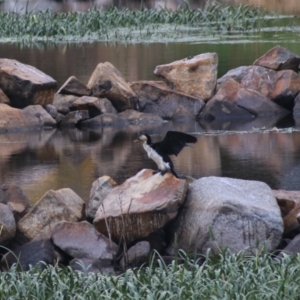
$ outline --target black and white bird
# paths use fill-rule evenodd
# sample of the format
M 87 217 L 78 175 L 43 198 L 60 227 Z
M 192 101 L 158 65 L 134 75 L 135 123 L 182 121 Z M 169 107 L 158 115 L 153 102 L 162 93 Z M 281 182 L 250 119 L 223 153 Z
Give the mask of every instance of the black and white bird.
M 154 174 L 160 172 L 162 176 L 169 171 L 175 176 L 179 178 L 177 174 L 174 169 L 174 166 L 169 156 L 169 155 L 173 155 L 177 156 L 184 147 L 192 143 L 196 143 L 197 139 L 193 136 L 185 133 L 174 131 L 168 131 L 165 137 L 162 141 L 156 143 L 152 143 L 150 135 L 144 134 L 142 135 L 133 142 L 142 141 L 143 143 L 143 147 L 147 153 L 149 158 L 153 160 L 158 166 L 158 170 L 154 172 Z

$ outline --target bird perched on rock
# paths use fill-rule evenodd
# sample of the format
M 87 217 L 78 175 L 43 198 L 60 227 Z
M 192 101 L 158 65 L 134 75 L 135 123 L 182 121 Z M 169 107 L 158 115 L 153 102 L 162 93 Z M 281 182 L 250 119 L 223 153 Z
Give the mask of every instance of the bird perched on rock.
M 148 134 L 143 134 L 133 142 L 142 141 L 143 143 L 143 147 L 147 153 L 149 158 L 153 160 L 158 166 L 158 170 L 154 172 L 154 174 L 160 172 L 162 176 L 169 170 L 175 177 L 179 178 L 174 169 L 174 166 L 169 156 L 169 155 L 173 155 L 177 156 L 183 148 L 191 143 L 196 143 L 197 139 L 193 136 L 185 133 L 174 131 L 168 131 L 165 137 L 162 141 L 156 143 L 152 143 L 151 138 Z

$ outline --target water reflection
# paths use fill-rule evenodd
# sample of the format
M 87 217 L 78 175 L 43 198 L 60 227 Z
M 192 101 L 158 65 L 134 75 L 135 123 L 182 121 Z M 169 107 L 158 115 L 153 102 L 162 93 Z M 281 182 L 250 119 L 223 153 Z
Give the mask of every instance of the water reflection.
M 197 178 L 213 175 L 264 181 L 275 189 L 282 189 L 300 190 L 300 132 L 287 133 L 274 131 L 266 132 L 253 131 L 246 133 L 206 131 L 198 122 L 184 123 L 176 123 L 168 122 L 161 127 L 152 125 L 152 127 L 129 126 L 125 129 L 111 128 L 105 128 L 93 131 L 73 129 L 64 131 L 56 130 L 37 132 L 9 133 L 0 135 L 0 184 L 14 184 L 20 186 L 28 197 L 33 201 L 37 200 L 48 190 L 69 187 L 87 201 L 92 182 L 97 178 L 103 175 L 109 175 L 120 183 L 144 168 L 155 168 L 154 163 L 146 157 L 141 145 L 132 142 L 141 132 L 152 134 L 158 139 L 171 129 L 197 134 L 198 142 L 194 147 L 185 148 L 179 157 L 174 159 L 174 164 L 179 173 Z

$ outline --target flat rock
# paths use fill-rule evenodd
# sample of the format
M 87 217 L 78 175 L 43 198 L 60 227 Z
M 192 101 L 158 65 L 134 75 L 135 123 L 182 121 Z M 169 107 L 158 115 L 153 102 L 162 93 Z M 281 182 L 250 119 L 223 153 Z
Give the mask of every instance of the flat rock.
M 73 102 L 70 108 L 71 111 L 82 110 L 86 110 L 88 111 L 91 118 L 92 118 L 99 115 L 104 113 L 108 113 L 117 114 L 116 110 L 113 106 L 110 101 L 105 98 L 101 98 L 84 96 Z
M 10 101 L 9 99 L 5 94 L 1 88 L 0 89 L 0 103 L 6 104 L 10 105 Z
M 99 207 L 102 203 L 104 199 L 108 194 L 117 184 L 110 176 L 102 176 L 93 182 L 90 194 L 89 200 L 86 211 L 86 214 L 89 218 L 94 219 L 96 213 Z
M 27 213 L 30 207 L 30 203 L 28 199 L 24 194 L 20 187 L 13 185 L 3 185 L 0 189 L 0 203 L 2 203 L 8 205 L 12 212 L 17 223 L 26 213 Z
M 85 85 L 81 82 L 74 76 L 72 76 L 68 78 L 68 79 L 61 87 L 57 92 L 57 94 L 71 95 L 80 96 L 90 96 L 91 94 L 91 90 Z
M 76 126 L 81 122 L 85 121 L 86 120 L 90 118 L 88 110 L 79 110 L 77 111 L 73 111 L 69 112 L 66 116 L 65 115 L 59 124 L 60 127 L 66 127 L 71 128 Z
M 12 106 L 18 108 L 23 108 L 29 105 L 40 105 L 44 106 L 52 103 L 54 94 L 58 83 L 52 78 L 41 71 L 32 66 L 24 64 L 12 59 L 0 59 L 0 87 L 9 99 Z
M 0 104 L 0 131 L 20 131 L 36 129 L 42 129 L 46 127 L 56 127 L 56 122 L 46 111 L 42 106 L 38 105 L 32 105 L 27 107 L 23 109 L 19 109 L 11 107 L 5 104 Z
M 129 243 L 146 237 L 150 234 L 165 226 L 165 224 L 176 217 L 179 207 L 183 203 L 187 189 L 187 181 L 179 179 L 168 173 L 161 177 L 160 173 L 153 175 L 153 170 L 144 169 L 115 188 L 107 195 L 97 212 L 94 221 L 94 225 L 99 232 L 111 237 L 113 241 L 125 241 Z
M 59 94 L 55 94 L 54 97 L 52 105 L 56 107 L 57 111 L 62 114 L 65 115 L 71 111 L 70 108 L 72 105 L 79 97 L 74 95 L 67 95 Z
M 8 270 L 12 265 L 17 263 L 20 268 L 24 271 L 29 270 L 30 266 L 34 266 L 39 265 L 40 268 L 45 268 L 45 264 L 49 264 L 54 265 L 57 260 L 57 253 L 55 252 L 53 243 L 48 239 L 41 239 L 43 240 L 33 241 L 25 244 L 5 254 L 1 260 L 1 266 L 4 270 Z
M 269 186 L 262 182 L 228 178 L 212 177 L 205 177 L 195 181 L 190 185 L 186 200 L 175 222 L 169 227 L 172 227 L 172 234 L 176 237 L 176 241 L 172 243 L 168 250 L 169 253 L 173 253 L 178 249 L 182 249 L 188 253 L 205 254 L 209 248 L 215 253 L 219 253 L 220 249 L 227 247 L 233 254 L 243 250 L 245 255 L 253 255 L 265 249 L 268 251 L 272 251 L 279 245 L 283 231 L 283 223 L 280 210 Z
M 149 260 L 151 252 L 150 243 L 146 241 L 141 241 L 132 246 L 122 258 L 120 262 L 120 264 L 123 268 L 128 267 L 136 267 L 141 265 L 144 263 L 149 262 Z
M 176 115 L 176 111 L 180 106 L 185 108 L 187 116 L 193 116 L 193 118 L 197 118 L 200 112 L 203 108 L 205 104 L 203 100 L 181 93 L 169 89 L 163 88 L 159 84 L 146 81 L 139 81 L 131 83 L 131 87 L 137 95 L 139 104 L 139 109 L 141 112 L 153 114 L 160 117 L 164 119 L 171 119 Z
M 286 234 L 296 229 L 300 228 L 299 220 L 300 222 L 300 191 L 275 190 L 272 190 L 273 194 L 277 201 L 280 208 L 284 224 L 284 233 Z
M 297 55 L 291 52 L 285 48 L 278 45 L 271 49 L 261 57 L 254 61 L 253 65 L 256 65 L 272 69 L 277 71 L 286 70 L 292 70 L 296 72 L 300 71 L 299 70 L 300 60 L 300 56 Z
M 36 239 L 50 238 L 53 230 L 58 223 L 62 221 L 72 222 L 76 222 L 82 219 L 84 214 L 84 202 L 75 192 L 68 188 L 64 188 L 56 191 L 51 190 L 47 192 L 43 196 L 18 223 L 18 231 L 30 240 Z
M 118 250 L 118 246 L 96 230 L 93 225 L 85 221 L 77 223 L 67 222 L 62 222 L 58 224 L 52 234 L 52 240 L 54 244 L 70 256 L 74 258 L 84 258 L 95 259 L 108 260 L 112 261 Z
M 0 204 L 0 245 L 4 245 L 8 243 L 14 236 L 16 232 L 16 225 L 14 217 L 12 212 L 8 205 L 1 203 Z
M 130 124 L 146 124 L 153 123 L 157 124 L 165 122 L 164 121 L 162 118 L 153 114 L 148 113 L 144 113 L 133 110 L 126 110 L 120 113 L 119 114 L 120 119 L 121 118 Z
M 132 109 L 136 108 L 136 96 L 123 76 L 110 62 L 106 62 L 104 63 L 99 63 L 91 76 L 87 85 L 92 91 L 92 95 L 96 97 L 104 97 L 110 100 L 113 106 L 117 109 L 118 113 L 127 109 Z
M 157 66 L 153 74 L 163 78 L 171 89 L 187 94 L 199 99 L 206 101 L 212 97 L 216 86 L 217 78 L 218 57 L 217 53 L 206 53 L 190 57 L 167 64 Z

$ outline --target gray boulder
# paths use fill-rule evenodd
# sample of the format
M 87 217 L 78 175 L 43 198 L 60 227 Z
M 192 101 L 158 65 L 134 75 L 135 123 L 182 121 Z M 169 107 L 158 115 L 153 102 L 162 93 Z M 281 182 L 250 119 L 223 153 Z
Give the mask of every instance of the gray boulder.
M 74 76 L 72 76 L 68 78 L 68 79 L 61 87 L 57 92 L 57 94 L 71 95 L 80 96 L 87 96 L 91 95 L 91 90 L 88 88 L 82 83 Z
M 283 231 L 283 222 L 280 210 L 269 186 L 262 182 L 227 178 L 211 177 L 205 177 L 195 181 L 190 185 L 188 195 L 181 211 L 172 227 L 172 233 L 176 238 L 168 249 L 169 254 L 173 254 L 177 248 L 182 249 L 189 253 L 205 254 L 208 249 L 210 249 L 217 254 L 223 247 L 227 247 L 233 254 L 243 250 L 245 255 L 259 253 L 264 247 L 268 251 L 272 251 L 279 245 Z
M 6 205 L 2 203 L 0 203 L 0 245 L 4 245 L 8 243 L 14 236 L 16 232 L 16 225 L 14 217 L 12 212 L 10 208 Z

